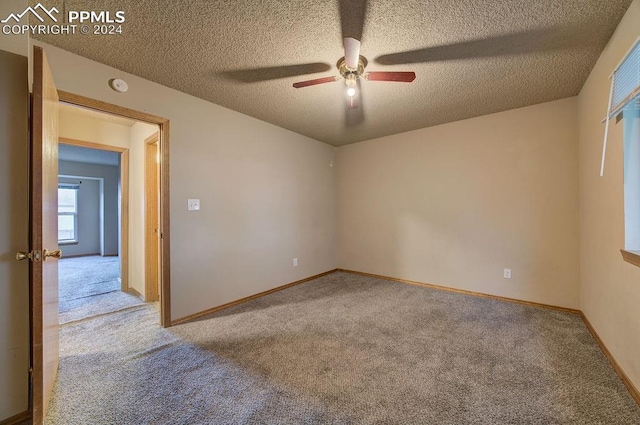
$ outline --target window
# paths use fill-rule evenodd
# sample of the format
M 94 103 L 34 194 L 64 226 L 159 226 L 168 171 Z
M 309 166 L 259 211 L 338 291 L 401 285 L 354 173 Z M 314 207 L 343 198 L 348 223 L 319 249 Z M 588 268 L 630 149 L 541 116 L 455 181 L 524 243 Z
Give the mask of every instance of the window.
M 79 185 L 61 184 L 58 187 L 58 242 L 62 244 L 67 243 L 74 243 L 78 242 L 78 234 L 77 230 L 78 216 L 78 195 Z
M 625 260 L 636 265 L 640 266 L 640 39 L 638 39 L 629 52 L 615 69 L 612 75 L 612 82 L 609 103 L 601 169 L 603 175 L 606 149 L 606 140 L 608 132 L 609 122 L 612 118 L 621 119 L 623 124 L 624 182 L 625 247 L 621 251 Z
M 624 148 L 624 200 L 625 222 L 625 250 L 640 253 L 640 99 L 626 105 L 622 112 Z
M 640 37 L 634 44 L 630 50 L 620 63 L 614 70 L 611 76 L 611 89 L 607 113 L 603 147 L 600 176 L 603 177 L 604 171 L 607 141 L 609 130 L 609 125 L 612 118 L 621 116 L 628 105 L 637 103 L 640 99 Z

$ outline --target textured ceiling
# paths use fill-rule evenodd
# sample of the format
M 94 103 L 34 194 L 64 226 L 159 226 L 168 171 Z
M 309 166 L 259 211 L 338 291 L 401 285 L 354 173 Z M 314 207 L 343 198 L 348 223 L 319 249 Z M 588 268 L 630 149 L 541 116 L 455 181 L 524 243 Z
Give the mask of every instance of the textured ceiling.
M 97 61 L 336 146 L 405 131 L 577 95 L 600 54 L 632 0 L 437 0 L 429 1 L 407 0 L 230 0 L 208 1 L 145 0 L 127 1 L 47 0 L 46 4 L 64 10 L 125 10 L 126 16 L 122 36 L 36 36 L 40 40 Z M 413 84 L 361 81 L 361 108 L 348 110 L 343 81 L 298 89 L 291 87 L 294 82 L 338 74 L 334 65 L 343 54 L 342 35 L 362 39 L 361 54 L 368 59 L 367 71 L 415 71 L 417 76 Z

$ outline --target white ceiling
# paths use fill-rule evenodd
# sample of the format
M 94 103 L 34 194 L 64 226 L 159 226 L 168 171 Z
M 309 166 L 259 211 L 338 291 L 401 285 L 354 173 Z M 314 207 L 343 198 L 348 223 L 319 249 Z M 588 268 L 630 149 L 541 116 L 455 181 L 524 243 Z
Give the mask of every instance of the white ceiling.
M 377 137 L 577 95 L 600 54 L 632 0 L 427 0 L 290 0 L 190 0 L 105 0 L 98 2 L 75 0 L 49 0 L 47 4 L 63 10 L 125 10 L 126 16 L 122 35 L 36 36 L 40 40 L 97 61 L 274 124 L 337 146 Z M 343 81 L 294 90 L 293 82 L 338 74 L 335 64 L 342 55 L 342 35 L 358 37 L 362 42 L 361 54 L 368 59 L 367 71 L 415 71 L 417 78 L 413 83 L 361 82 L 361 108 L 348 111 Z

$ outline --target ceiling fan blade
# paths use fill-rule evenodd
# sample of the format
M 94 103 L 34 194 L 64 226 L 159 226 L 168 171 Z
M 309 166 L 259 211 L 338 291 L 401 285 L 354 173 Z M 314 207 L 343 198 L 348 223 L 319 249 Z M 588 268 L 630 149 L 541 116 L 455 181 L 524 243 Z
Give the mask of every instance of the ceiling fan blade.
M 360 53 L 360 41 L 354 38 L 350 37 L 343 38 L 343 43 L 345 55 L 345 62 L 347 67 L 353 70 L 357 69 Z
M 375 59 L 376 63 L 383 65 L 391 65 L 421 63 L 466 59 L 494 57 L 542 52 L 547 52 L 565 49 L 578 48 L 594 43 L 590 35 L 594 31 L 578 26 L 566 25 L 554 27 L 524 31 L 449 44 L 379 56 Z
M 339 0 L 339 10 L 341 22 L 342 37 L 345 38 L 350 37 L 358 40 L 362 40 L 367 4 L 367 0 Z
M 249 69 L 230 70 L 221 72 L 218 74 L 229 79 L 245 83 L 250 83 L 284 78 L 329 71 L 332 67 L 328 64 L 324 63 L 310 63 L 306 64 L 301 64 L 272 67 L 265 67 Z
M 379 81 L 402 82 L 412 82 L 416 77 L 415 72 L 369 72 L 364 74 L 363 76 L 366 80 L 373 81 Z
M 343 77 L 335 76 L 331 76 L 333 77 L 327 77 L 311 80 L 304 81 L 295 83 L 293 85 L 294 88 L 301 88 L 315 85 L 338 81 Z

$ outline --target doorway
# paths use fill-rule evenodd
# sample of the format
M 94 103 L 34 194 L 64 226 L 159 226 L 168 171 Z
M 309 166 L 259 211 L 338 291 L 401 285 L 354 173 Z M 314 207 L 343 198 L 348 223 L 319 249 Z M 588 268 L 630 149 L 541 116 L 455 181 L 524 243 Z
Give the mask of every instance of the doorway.
M 59 287 L 59 302 L 60 323 L 102 315 L 138 305 L 142 302 L 153 303 L 160 300 L 160 223 L 159 168 L 160 138 L 158 126 L 127 118 L 61 103 L 59 110 L 59 243 L 65 254 L 60 262 Z
M 60 137 L 58 148 L 58 244 L 64 253 L 58 264 L 58 312 L 60 325 L 107 314 L 132 304 L 131 296 L 124 293 L 128 285 L 128 222 L 122 220 L 122 193 L 126 193 L 129 184 L 124 170 L 128 169 L 128 148 L 117 147 L 93 142 L 82 141 L 68 137 Z M 85 130 L 111 130 L 110 134 L 118 134 L 117 129 L 128 129 L 127 122 L 118 124 L 101 119 L 77 108 L 59 105 L 60 135 L 79 137 L 85 136 L 97 140 L 102 139 L 99 131 L 90 132 Z M 77 131 L 84 128 L 87 135 Z
M 129 192 L 129 148 L 104 143 L 92 142 L 65 137 L 59 137 L 59 161 L 58 182 L 59 204 L 61 190 L 69 185 L 76 190 L 75 198 L 78 201 L 81 215 L 75 210 L 75 220 L 59 215 L 59 242 L 64 252 L 64 258 L 95 255 L 117 257 L 120 263 L 118 278 L 122 291 L 126 291 L 128 287 L 129 263 L 129 243 L 128 202 L 122 203 L 123 198 L 128 200 Z M 60 114 L 63 121 L 72 122 L 76 125 L 90 127 L 100 122 L 97 118 L 84 115 L 68 106 L 61 105 Z M 66 129 L 65 133 L 72 134 L 74 130 Z
M 121 180 L 130 182 L 130 186 L 123 184 L 121 188 L 121 240 L 130 240 L 128 244 L 122 243 L 120 247 L 121 263 L 126 263 L 121 266 L 122 290 L 136 295 L 146 301 L 159 301 L 160 324 L 165 327 L 170 326 L 171 321 L 170 316 L 169 221 L 168 189 L 169 175 L 169 121 L 159 117 L 58 90 L 59 99 L 62 104 L 79 107 L 92 112 L 105 114 L 116 119 L 132 120 L 148 126 L 153 125 L 155 129 L 152 135 L 145 137 L 141 153 L 143 160 L 142 166 L 132 166 L 132 158 L 136 150 L 121 150 Z M 152 253 L 143 248 L 143 260 L 151 255 L 150 261 L 143 261 L 142 273 L 131 264 L 136 254 L 130 249 L 136 246 L 131 240 L 140 236 L 132 225 L 141 215 L 144 226 L 141 231 L 142 246 L 149 246 Z M 151 148 L 155 149 L 154 170 L 150 170 L 145 157 Z M 134 181 L 141 184 L 144 196 L 136 197 L 131 196 Z M 146 228 L 153 228 L 156 236 L 154 242 Z M 151 193 L 155 194 L 156 200 L 148 199 Z M 151 281 L 147 284 L 148 267 Z M 141 198 L 145 200 L 142 204 L 138 203 Z M 146 189 L 153 186 L 154 190 Z

